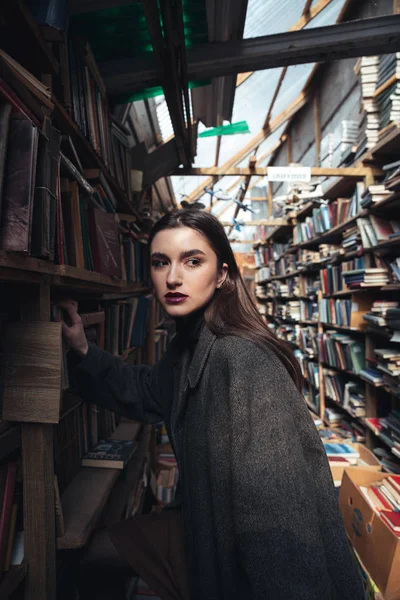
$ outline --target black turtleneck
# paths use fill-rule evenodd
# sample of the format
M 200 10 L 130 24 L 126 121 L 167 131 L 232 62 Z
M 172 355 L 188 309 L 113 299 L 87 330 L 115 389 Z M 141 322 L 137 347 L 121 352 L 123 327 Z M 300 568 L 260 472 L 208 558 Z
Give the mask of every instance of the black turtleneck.
M 176 330 L 177 334 L 176 339 L 179 351 L 183 351 L 186 347 L 189 349 L 192 356 L 205 322 L 204 315 L 207 307 L 202 307 L 202 308 L 185 317 L 178 318 L 175 320 L 176 324 Z

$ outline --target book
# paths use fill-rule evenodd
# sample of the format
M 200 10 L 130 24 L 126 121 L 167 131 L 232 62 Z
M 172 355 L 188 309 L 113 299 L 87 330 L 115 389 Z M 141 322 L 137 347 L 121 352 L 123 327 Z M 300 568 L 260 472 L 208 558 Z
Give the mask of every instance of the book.
M 391 530 L 396 533 L 397 536 L 400 536 L 400 513 L 389 510 L 382 510 L 380 513 L 380 517 Z
M 7 147 L 9 124 L 12 106 L 7 100 L 3 100 L 0 95 L 0 219 L 1 217 L 2 194 L 4 174 L 4 170 L 6 161 L 7 151 Z
M 324 443 L 324 447 L 328 457 L 343 457 L 347 459 L 351 465 L 357 464 L 359 456 L 359 452 L 350 446 L 346 444 L 336 443 Z
M 123 469 L 138 447 L 138 442 L 131 440 L 126 440 L 109 439 L 105 440 L 102 440 L 88 452 L 84 456 L 81 461 L 82 466 L 105 468 Z
M 30 253 L 33 200 L 35 182 L 37 149 L 38 145 L 38 130 L 29 120 L 17 118 L 12 118 L 10 122 L 8 143 L 3 188 L 3 201 L 0 234 L 0 249 Z

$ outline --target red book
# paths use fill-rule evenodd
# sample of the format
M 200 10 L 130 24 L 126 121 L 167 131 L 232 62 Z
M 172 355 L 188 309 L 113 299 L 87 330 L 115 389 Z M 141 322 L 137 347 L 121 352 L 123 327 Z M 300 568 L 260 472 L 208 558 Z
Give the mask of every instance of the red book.
M 378 486 L 370 486 L 368 489 L 368 494 L 373 502 L 375 507 L 380 511 L 385 510 L 391 511 L 392 507 L 386 498 L 381 492 Z
M 382 519 L 389 528 L 398 536 L 400 536 L 400 512 L 389 511 L 383 510 L 385 511 L 381 511 L 380 515 Z
M 8 464 L 7 474 L 4 497 L 0 520 L 0 573 L 3 572 L 7 548 L 9 528 L 11 517 L 13 502 L 15 485 L 17 473 L 17 461 L 10 461 Z
M 380 422 L 380 418 L 374 418 L 370 417 L 372 418 L 367 418 L 366 421 L 375 428 L 378 432 L 382 430 L 382 426 Z
M 391 485 L 400 493 L 400 475 L 391 475 L 391 476 L 387 478 Z

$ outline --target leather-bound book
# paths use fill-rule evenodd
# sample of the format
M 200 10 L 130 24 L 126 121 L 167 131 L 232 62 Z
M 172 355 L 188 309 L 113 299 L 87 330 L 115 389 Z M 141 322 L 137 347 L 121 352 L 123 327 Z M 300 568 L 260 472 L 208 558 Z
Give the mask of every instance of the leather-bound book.
M 55 256 L 57 203 L 58 195 L 58 176 L 60 156 L 60 144 L 61 138 L 60 134 L 51 124 L 50 120 L 46 118 L 43 125 L 43 130 L 39 140 L 36 179 L 32 225 L 32 255 L 54 261 Z
M 16 117 L 10 119 L 9 135 L 3 189 L 3 203 L 0 230 L 0 248 L 9 251 L 30 252 L 32 214 L 38 140 L 38 130 L 30 121 Z
M 0 97 L 0 219 L 1 217 L 2 194 L 4 175 L 4 171 L 6 159 L 8 137 L 9 123 L 12 105 L 8 101 L 4 100 Z
M 94 270 L 103 274 L 121 278 L 121 258 L 119 237 L 115 214 L 106 212 L 93 208 L 89 208 L 87 214 L 90 244 L 92 252 Z

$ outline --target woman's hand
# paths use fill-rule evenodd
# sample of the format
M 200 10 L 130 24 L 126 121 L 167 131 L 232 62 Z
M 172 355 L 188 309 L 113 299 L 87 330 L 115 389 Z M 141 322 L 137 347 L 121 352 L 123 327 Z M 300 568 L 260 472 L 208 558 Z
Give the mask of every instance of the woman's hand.
M 88 349 L 88 344 L 84 330 L 81 317 L 78 313 L 77 308 L 78 307 L 77 302 L 71 299 L 67 299 L 57 303 L 57 308 L 64 310 L 67 314 L 70 322 L 69 326 L 62 320 L 62 329 L 64 337 L 68 343 L 69 347 L 82 357 L 86 356 Z

